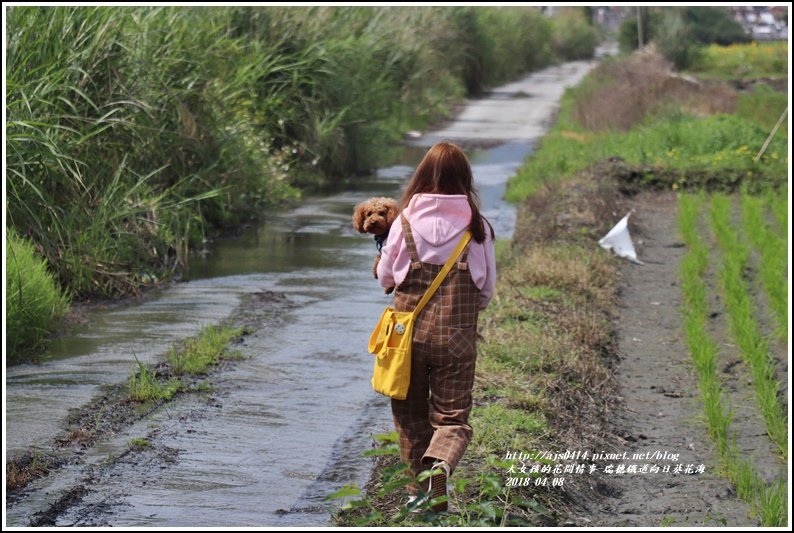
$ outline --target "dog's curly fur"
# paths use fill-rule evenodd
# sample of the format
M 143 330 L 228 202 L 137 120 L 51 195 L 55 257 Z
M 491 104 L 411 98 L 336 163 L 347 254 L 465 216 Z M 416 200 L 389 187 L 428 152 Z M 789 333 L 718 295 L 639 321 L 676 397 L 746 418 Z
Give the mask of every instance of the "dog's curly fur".
M 382 235 L 388 232 L 399 211 L 397 203 L 394 199 L 383 197 L 371 198 L 359 204 L 354 208 L 353 219 L 353 227 L 361 233 L 369 233 L 375 235 Z
M 399 213 L 399 208 L 396 200 L 385 197 L 375 197 L 367 200 L 355 206 L 352 220 L 354 229 L 361 233 L 369 233 L 376 236 L 382 236 L 387 234 L 392 224 Z M 373 267 L 373 274 L 377 279 L 377 266 L 381 255 L 376 255 Z M 392 292 L 387 289 L 387 293 Z

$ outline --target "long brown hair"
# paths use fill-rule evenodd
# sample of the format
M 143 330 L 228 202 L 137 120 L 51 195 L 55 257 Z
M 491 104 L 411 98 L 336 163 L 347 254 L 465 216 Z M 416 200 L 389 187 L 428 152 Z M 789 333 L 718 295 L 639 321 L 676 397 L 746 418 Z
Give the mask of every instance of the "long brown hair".
M 467 157 L 460 147 L 451 142 L 443 141 L 432 146 L 425 155 L 415 171 L 404 192 L 401 201 L 401 207 L 405 208 L 414 195 L 423 193 L 453 195 L 466 195 L 473 215 L 469 227 L 472 233 L 472 238 L 478 243 L 484 242 L 486 235 L 483 221 L 487 222 L 481 215 L 479 209 L 479 196 L 473 184 L 473 178 L 471 166 Z M 491 231 L 491 237 L 494 238 L 493 229 L 488 222 Z

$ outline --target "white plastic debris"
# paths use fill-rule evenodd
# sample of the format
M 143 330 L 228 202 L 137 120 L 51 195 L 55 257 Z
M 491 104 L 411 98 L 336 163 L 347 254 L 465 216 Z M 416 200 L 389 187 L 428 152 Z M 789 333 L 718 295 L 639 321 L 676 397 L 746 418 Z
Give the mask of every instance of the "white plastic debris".
M 628 224 L 628 220 L 633 211 L 631 211 L 612 228 L 603 238 L 599 240 L 599 245 L 608 250 L 612 250 L 617 256 L 627 259 L 639 265 L 644 265 L 642 261 L 638 260 L 634 246 L 629 233 Z

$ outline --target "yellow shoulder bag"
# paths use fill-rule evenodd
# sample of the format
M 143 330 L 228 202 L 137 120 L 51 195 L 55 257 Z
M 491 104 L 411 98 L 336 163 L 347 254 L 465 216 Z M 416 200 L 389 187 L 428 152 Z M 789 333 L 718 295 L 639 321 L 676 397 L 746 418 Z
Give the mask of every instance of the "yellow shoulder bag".
M 413 311 L 407 312 L 396 311 L 391 305 L 385 309 L 369 340 L 368 351 L 376 356 L 374 370 L 371 382 L 375 391 L 401 401 L 406 398 L 410 382 L 412 333 L 414 322 L 441 284 L 471 238 L 471 232 L 467 230 L 445 264 Z

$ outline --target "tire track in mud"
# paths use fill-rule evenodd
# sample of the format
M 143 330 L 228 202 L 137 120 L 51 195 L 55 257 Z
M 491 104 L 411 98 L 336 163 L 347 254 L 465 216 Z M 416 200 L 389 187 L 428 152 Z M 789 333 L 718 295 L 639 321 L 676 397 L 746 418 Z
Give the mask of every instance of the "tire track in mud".
M 621 404 L 614 417 L 615 433 L 619 436 L 628 455 L 666 452 L 676 460 L 655 461 L 662 471 L 653 474 L 602 475 L 593 490 L 604 496 L 593 515 L 571 520 L 579 525 L 622 527 L 679 526 L 755 526 L 757 522 L 749 517 L 747 504 L 737 499 L 732 485 L 717 474 L 718 456 L 702 422 L 698 383 L 684 339 L 680 311 L 682 294 L 679 285 L 679 264 L 686 250 L 678 237 L 676 196 L 671 193 L 645 193 L 631 200 L 637 212 L 632 220 L 637 225 L 632 229 L 644 266 L 627 264 L 622 267 L 619 295 L 618 339 L 621 362 L 616 374 Z M 705 472 L 698 474 L 674 473 L 677 465 L 698 467 L 704 464 Z M 746 427 L 733 427 L 737 432 L 746 433 Z M 670 465 L 670 473 L 663 472 L 665 465 Z M 626 461 L 641 464 L 648 461 Z

